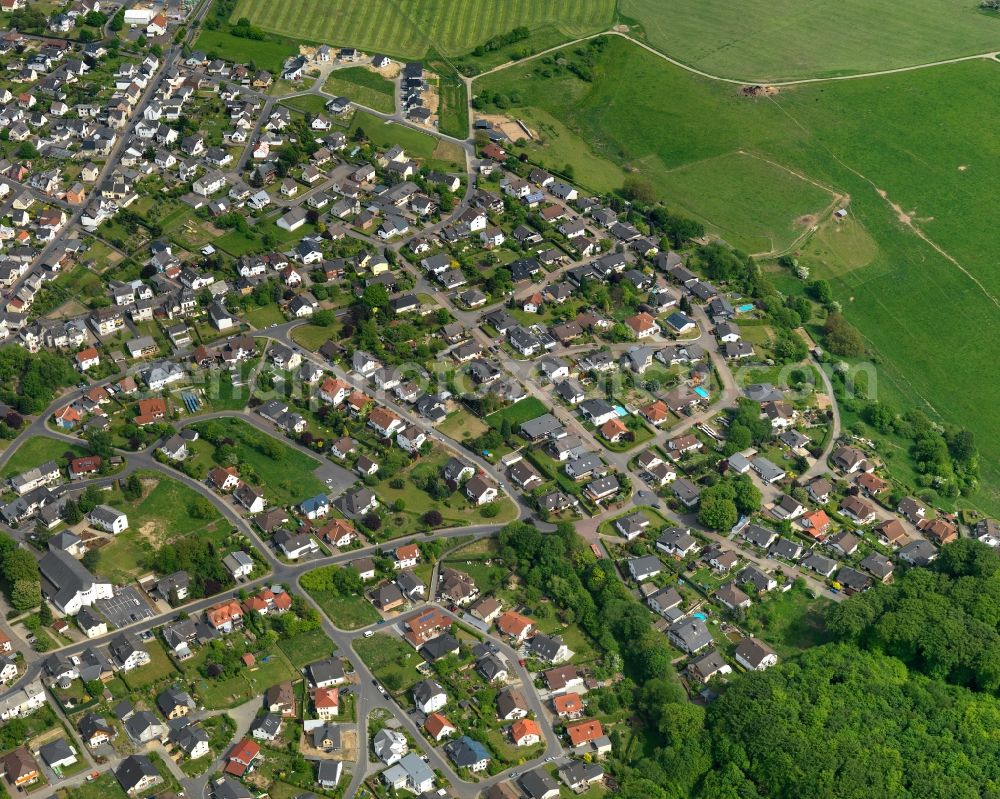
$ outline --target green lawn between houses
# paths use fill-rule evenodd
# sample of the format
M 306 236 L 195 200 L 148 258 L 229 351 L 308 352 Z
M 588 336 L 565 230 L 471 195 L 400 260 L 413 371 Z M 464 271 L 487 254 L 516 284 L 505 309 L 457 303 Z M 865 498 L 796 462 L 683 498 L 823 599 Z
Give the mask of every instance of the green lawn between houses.
M 255 449 L 249 442 L 259 436 L 268 436 L 264 432 L 236 418 L 213 419 L 209 424 L 223 426 L 227 436 L 235 439 L 240 462 L 248 463 L 260 478 L 262 489 L 271 503 L 281 505 L 294 503 L 326 491 L 326 486 L 313 474 L 320 464 L 310 456 L 275 439 L 281 447 L 281 455 L 276 460 Z M 200 430 L 205 423 L 197 423 L 193 427 Z
M 365 135 L 374 146 L 384 149 L 398 144 L 404 148 L 408 155 L 420 160 L 430 168 L 447 171 L 464 170 L 464 155 L 459 145 L 442 141 L 429 134 L 407 127 L 385 121 L 363 111 L 358 111 L 354 113 L 349 132 L 353 134 L 358 128 L 362 128 Z
M 370 638 L 356 638 L 352 645 L 364 662 L 390 692 L 397 694 L 407 689 L 422 678 L 416 667 L 424 660 L 408 643 L 397 637 L 383 633 L 378 633 Z
M 2 478 L 6 479 L 38 466 L 47 461 L 53 460 L 59 463 L 67 459 L 65 455 L 70 454 L 74 457 L 78 457 L 88 454 L 86 447 L 55 439 L 42 436 L 36 436 L 28 439 L 19 445 L 10 458 L 0 474 Z
M 316 352 L 327 341 L 335 336 L 336 330 L 334 326 L 326 327 L 307 323 L 293 328 L 291 332 L 291 336 L 294 341 L 301 346 L 311 351 Z
M 299 674 L 280 649 L 276 648 L 269 654 L 257 657 L 256 665 L 250 669 L 242 669 L 238 675 L 228 679 L 215 679 L 202 677 L 197 669 L 205 660 L 210 650 L 205 646 L 183 665 L 183 672 L 191 683 L 202 704 L 208 709 L 228 708 L 242 703 L 262 694 L 267 688 L 286 680 L 295 680 Z
M 334 652 L 335 646 L 331 640 L 321 629 L 311 631 L 279 640 L 278 645 L 294 667 L 300 668 L 311 663 L 324 659 Z
M 877 398 L 901 410 L 916 405 L 935 418 L 972 429 L 981 453 L 982 488 L 967 502 L 995 516 L 1000 512 L 1000 414 L 992 382 L 981 377 L 993 373 L 991 348 L 982 346 L 983 332 L 994 324 L 1000 277 L 988 254 L 1000 250 L 1000 229 L 969 220 L 992 218 L 1000 205 L 995 189 L 1000 167 L 981 155 L 1000 148 L 1000 131 L 988 123 L 999 104 L 990 88 L 1000 74 L 998 62 L 972 61 L 897 75 L 783 88 L 778 94 L 756 101 L 742 97 L 735 86 L 697 77 L 617 37 L 610 37 L 588 83 L 536 60 L 481 79 L 474 86 L 519 95 L 523 103 L 513 111 L 530 124 L 558 120 L 558 127 L 543 128 L 544 142 L 526 148 L 530 155 L 551 167 L 574 160 L 578 184 L 607 190 L 622 185 L 625 164 L 652 182 L 672 209 L 708 209 L 745 179 L 746 174 L 702 171 L 710 180 L 671 184 L 669 173 L 724 162 L 767 165 L 768 183 L 757 188 L 774 199 L 765 206 L 738 199 L 715 206 L 709 229 L 751 249 L 755 242 L 787 240 L 801 215 L 817 214 L 815 183 L 850 197 L 849 218 L 864 230 L 835 235 L 798 244 L 814 278 L 829 279 L 846 315 L 867 339 L 878 370 Z M 909 214 L 904 223 L 890 202 Z M 826 252 L 838 250 L 827 267 Z M 927 235 L 940 251 L 916 234 Z M 788 175 L 802 176 L 789 185 Z
M 504 419 L 509 421 L 516 432 L 517 427 L 522 423 L 538 417 L 550 410 L 538 399 L 534 397 L 527 397 L 507 407 L 493 413 L 486 417 L 486 421 L 491 428 L 499 429 Z
M 158 472 L 142 472 L 138 473 L 143 483 L 143 496 L 135 501 L 126 501 L 119 492 L 111 492 L 101 501 L 125 513 L 129 521 L 129 527 L 100 549 L 96 572 L 119 582 L 129 582 L 149 567 L 149 560 L 155 548 L 184 536 L 195 535 L 212 538 L 218 545 L 233 529 L 212 504 L 209 518 L 196 518 L 187 511 L 201 495 L 182 483 Z
M 310 594 L 322 608 L 324 612 L 336 627 L 345 630 L 354 630 L 377 623 L 382 617 L 365 596 L 341 596 L 328 592 L 319 592 L 309 591 Z
M 203 27 L 194 43 L 195 48 L 204 52 L 211 57 L 217 57 L 237 63 L 253 63 L 259 68 L 275 73 L 279 72 L 285 60 L 299 51 L 297 43 L 289 39 L 272 35 L 262 42 L 234 36 L 223 30 L 211 30 Z
M 378 73 L 364 67 L 349 67 L 332 71 L 323 86 L 323 90 L 329 94 L 346 96 L 355 102 L 381 112 L 392 114 L 395 110 L 395 88 L 393 82 L 383 77 Z

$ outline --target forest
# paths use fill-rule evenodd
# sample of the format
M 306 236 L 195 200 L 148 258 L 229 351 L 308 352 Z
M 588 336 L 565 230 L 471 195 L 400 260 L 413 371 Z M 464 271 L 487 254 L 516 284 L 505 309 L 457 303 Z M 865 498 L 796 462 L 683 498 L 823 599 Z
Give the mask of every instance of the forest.
M 620 659 L 623 674 L 618 693 L 629 691 L 643 729 L 634 732 L 645 744 L 633 747 L 630 733 L 613 732 L 614 753 L 608 765 L 620 784 L 615 796 L 630 799 L 803 799 L 897 797 L 928 799 L 1000 797 L 1000 701 L 993 695 L 1000 687 L 991 664 L 1000 663 L 997 632 L 1000 619 L 1000 555 L 968 538 L 943 548 L 932 568 L 908 570 L 893 583 L 855 596 L 831 609 L 826 625 L 840 642 L 811 649 L 764 672 L 734 674 L 726 685 L 714 686 L 721 696 L 706 706 L 690 703 L 671 663 L 675 653 L 651 626 L 651 615 L 625 589 L 609 560 L 596 558 L 568 524 L 561 524 L 553 535 L 543 535 L 530 525 L 515 521 L 500 533 L 500 553 L 531 589 L 552 599 L 564 621 L 575 621 L 594 640 L 605 659 Z

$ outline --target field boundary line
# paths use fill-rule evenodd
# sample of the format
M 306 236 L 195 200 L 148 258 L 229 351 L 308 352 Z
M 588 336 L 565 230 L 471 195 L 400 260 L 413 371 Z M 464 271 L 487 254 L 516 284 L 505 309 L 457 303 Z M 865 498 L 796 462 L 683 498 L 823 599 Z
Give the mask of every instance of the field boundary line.
M 906 66 L 846 75 L 778 80 L 731 78 L 707 72 L 677 59 L 624 32 L 612 29 L 581 37 L 516 60 L 506 62 L 469 78 L 470 83 L 477 79 L 533 60 L 579 43 L 603 36 L 616 36 L 626 40 L 655 56 L 675 66 L 700 77 L 737 86 L 760 85 L 773 86 L 778 88 L 829 82 L 851 80 L 897 74 L 940 66 L 978 60 L 997 60 L 1000 56 L 1000 50 L 994 50 Z

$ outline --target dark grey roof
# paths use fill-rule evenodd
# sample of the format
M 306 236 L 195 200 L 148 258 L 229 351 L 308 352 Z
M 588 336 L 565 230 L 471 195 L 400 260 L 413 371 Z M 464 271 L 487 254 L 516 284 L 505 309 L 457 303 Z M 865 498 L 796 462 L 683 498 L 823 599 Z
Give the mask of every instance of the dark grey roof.
M 424 680 L 413 686 L 413 694 L 416 701 L 422 703 L 439 694 L 445 693 L 444 688 L 435 680 Z
M 459 642 L 454 636 L 449 633 L 444 633 L 424 643 L 422 650 L 424 656 L 432 662 L 440 659 L 456 651 L 460 646 Z
M 550 662 L 554 660 L 563 644 L 562 639 L 557 636 L 551 636 L 538 632 L 529 641 L 527 647 L 530 652 L 542 659 Z
M 150 758 L 144 755 L 131 755 L 123 760 L 115 772 L 116 777 L 126 793 L 131 792 L 139 785 L 144 777 L 153 776 L 158 776 L 158 772 Z
M 65 759 L 74 757 L 74 754 L 65 738 L 61 737 L 44 745 L 39 748 L 39 754 L 45 763 L 51 766 Z
M 322 683 L 331 680 L 338 680 L 344 678 L 344 671 L 343 666 L 339 658 L 332 657 L 308 665 L 307 667 L 311 680 L 316 684 Z
M 541 768 L 537 768 L 522 775 L 518 778 L 518 783 L 530 799 L 540 799 L 545 796 L 551 791 L 555 790 L 558 791 L 558 783 L 546 772 Z
M 50 551 L 43 556 L 39 562 L 39 569 L 44 580 L 43 585 L 47 584 L 51 591 L 50 597 L 57 606 L 63 607 L 79 593 L 89 591 L 97 580 L 82 564 L 71 556 L 61 551 Z
M 273 738 L 279 731 L 281 724 L 281 717 L 276 713 L 269 713 L 255 719 L 250 728 L 251 734 L 259 730 L 268 738 Z

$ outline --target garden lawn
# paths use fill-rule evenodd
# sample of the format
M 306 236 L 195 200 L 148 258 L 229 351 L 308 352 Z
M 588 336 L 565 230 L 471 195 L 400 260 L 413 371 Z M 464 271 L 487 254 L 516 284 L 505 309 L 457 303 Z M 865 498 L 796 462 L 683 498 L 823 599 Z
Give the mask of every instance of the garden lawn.
M 449 415 L 437 428 L 441 433 L 456 441 L 461 442 L 466 439 L 478 437 L 487 431 L 488 426 L 464 408 L 460 408 Z
M 534 397 L 526 397 L 513 404 L 486 417 L 486 421 L 493 429 L 499 429 L 504 419 L 508 419 L 515 430 L 521 423 L 536 418 L 550 410 L 540 400 Z
M 73 457 L 78 457 L 88 454 L 88 450 L 84 447 L 55 439 L 41 436 L 36 436 L 28 439 L 18 446 L 0 473 L 0 477 L 6 479 L 38 466 L 47 461 L 52 460 L 59 462 L 64 460 L 64 454 L 71 453 Z
M 257 41 L 231 35 L 228 31 L 203 28 L 193 46 L 211 56 L 238 63 L 252 62 L 260 69 L 264 69 L 274 73 L 280 72 L 284 61 L 298 52 L 297 43 L 278 36 L 270 35 L 265 41 Z
M 316 116 L 324 113 L 327 100 L 328 99 L 320 95 L 310 94 L 295 96 L 286 98 L 281 101 L 283 105 L 306 114 L 310 114 Z
M 61 790 L 57 795 L 66 799 L 126 799 L 126 794 L 111 771 L 107 771 L 92 782 L 83 782 L 70 788 Z
M 396 694 L 407 689 L 422 678 L 416 667 L 424 661 L 411 646 L 398 637 L 384 633 L 379 633 L 369 638 L 358 638 L 353 641 L 353 647 L 365 663 L 386 688 Z
M 324 612 L 337 628 L 348 630 L 354 630 L 377 623 L 381 618 L 380 614 L 364 596 L 342 596 L 327 592 L 311 592 L 310 595 L 319 603 Z
M 363 128 L 364 133 L 370 142 L 378 148 L 383 149 L 397 144 L 403 147 L 410 156 L 424 160 L 428 165 L 445 170 L 464 170 L 464 156 L 460 145 L 443 142 L 430 134 L 399 125 L 387 122 L 363 111 L 356 111 L 350 129 L 351 135 L 359 128 Z
M 321 629 L 311 631 L 282 639 L 277 643 L 294 667 L 300 668 L 310 663 L 324 659 L 333 653 L 336 647 L 330 639 Z
M 255 328 L 260 329 L 266 328 L 278 324 L 283 324 L 286 320 L 280 308 L 277 304 L 272 303 L 267 305 L 261 306 L 249 311 L 243 315 L 244 320 L 250 324 Z
M 381 52 L 405 58 L 423 57 L 432 46 L 445 55 L 459 55 L 495 36 L 507 33 L 519 25 L 534 29 L 545 27 L 558 29 L 565 40 L 606 29 L 614 22 L 615 0 L 506 0 L 500 3 L 489 0 L 371 0 L 363 5 L 347 0 L 299 0 L 293 4 L 277 4 L 263 0 L 239 0 L 231 18 L 232 22 L 244 16 L 266 30 L 294 38 L 354 46 L 366 51 Z M 205 49 L 200 38 L 196 45 Z
M 227 430 L 227 435 L 235 440 L 240 462 L 248 463 L 260 478 L 262 487 L 271 503 L 277 505 L 292 504 L 305 498 L 326 492 L 326 486 L 313 474 L 320 464 L 310 456 L 283 443 L 277 439 L 237 418 L 215 419 L 212 424 L 222 424 Z M 253 437 L 264 436 L 271 438 L 281 446 L 281 456 L 275 459 L 263 454 L 248 443 Z
M 143 646 L 150 655 L 151 659 L 150 663 L 121 675 L 123 680 L 132 691 L 138 691 L 148 687 L 156 685 L 176 674 L 176 671 L 159 640 L 155 639 L 143 642 Z
M 830 639 L 823 622 L 825 610 L 832 603 L 823 597 L 813 598 L 805 588 L 794 587 L 783 594 L 774 592 L 761 602 L 755 602 L 748 614 L 749 623 L 756 633 L 775 648 L 779 655 L 788 656 L 807 648 L 827 643 Z
M 349 67 L 332 71 L 323 86 L 323 90 L 329 94 L 346 96 L 355 102 L 378 111 L 390 114 L 395 111 L 394 88 L 393 82 L 364 67 Z
M 252 669 L 244 669 L 232 678 L 220 680 L 209 678 L 203 678 L 195 669 L 208 653 L 206 648 L 185 664 L 185 670 L 204 706 L 208 709 L 229 708 L 260 695 L 269 687 L 286 680 L 295 680 L 299 675 L 280 649 L 275 649 L 268 655 L 257 657 L 257 665 Z
M 335 336 L 336 330 L 334 326 L 327 327 L 308 323 L 293 328 L 291 332 L 291 338 L 298 344 L 313 352 L 318 351 L 323 344 Z

